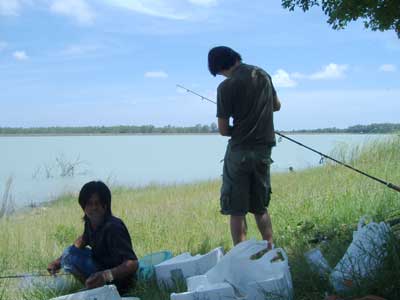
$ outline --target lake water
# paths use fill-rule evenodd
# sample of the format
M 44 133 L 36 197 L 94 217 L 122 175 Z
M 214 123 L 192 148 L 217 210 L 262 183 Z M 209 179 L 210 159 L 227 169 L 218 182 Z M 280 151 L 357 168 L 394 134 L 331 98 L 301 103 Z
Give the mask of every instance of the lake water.
M 0 197 L 4 194 L 7 179 L 12 177 L 11 194 L 17 206 L 51 200 L 63 193 L 79 191 L 82 184 L 90 180 L 100 179 L 113 185 L 138 186 L 154 183 L 180 183 L 219 178 L 222 172 L 222 165 L 227 139 L 218 135 L 137 135 L 133 136 L 78 136 L 0 137 Z M 319 165 L 320 156 L 284 139 L 273 150 L 272 157 L 274 161 L 271 172 L 286 172 L 291 167 L 297 170 Z M 362 146 L 372 141 L 386 137 L 382 135 L 348 135 L 323 134 L 319 135 L 287 135 L 323 153 L 330 154 L 339 147 L 349 149 L 358 146 Z

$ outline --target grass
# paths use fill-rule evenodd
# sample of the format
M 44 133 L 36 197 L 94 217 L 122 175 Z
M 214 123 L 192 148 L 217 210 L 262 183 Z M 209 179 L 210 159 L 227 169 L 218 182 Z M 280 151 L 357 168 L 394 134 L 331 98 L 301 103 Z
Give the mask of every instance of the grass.
M 326 292 L 333 292 L 327 278 L 321 278 L 310 270 L 304 258 L 304 253 L 314 246 L 308 241 L 323 238 L 328 241 L 318 244 L 331 266 L 336 265 L 351 242 L 352 232 L 361 216 L 369 214 L 376 222 L 400 217 L 400 194 L 376 182 L 340 166 L 329 164 L 320 167 L 299 172 L 276 174 L 272 176 L 273 194 L 270 210 L 274 228 L 276 245 L 285 249 L 289 257 L 295 292 L 295 300 L 322 300 Z M 189 184 L 164 186 L 154 185 L 136 189 L 120 188 L 113 189 L 113 213 L 124 220 L 131 234 L 135 251 L 139 257 L 151 252 L 169 250 L 176 254 L 183 252 L 204 253 L 218 246 L 228 250 L 232 247 L 228 219 L 219 213 L 219 198 L 220 180 Z M 41 207 L 0 219 L 0 273 L 7 274 L 32 272 L 45 269 L 49 262 L 60 255 L 64 247 L 70 244 L 83 230 L 82 212 L 78 204 L 76 195 L 67 195 L 45 207 Z M 355 167 L 396 184 L 400 184 L 400 136 L 383 142 L 371 144 L 344 157 Z M 398 239 L 393 235 L 387 247 L 388 255 L 374 279 L 363 282 L 355 291 L 355 295 L 377 294 L 388 299 L 400 299 L 400 248 Z M 29 294 L 16 289 L 17 282 L 0 280 L 0 299 L 47 299 L 54 296 L 54 291 L 39 290 Z M 153 281 L 147 284 L 141 284 L 131 293 L 144 300 L 169 299 L 169 293 L 158 289 Z M 248 218 L 249 237 L 260 238 L 253 218 Z M 1 293 L 3 287 L 5 294 Z
M 1 201 L 0 210 L 0 218 L 1 218 L 9 214 L 13 213 L 14 209 L 14 205 L 12 191 L 12 186 L 13 178 L 9 177 L 6 182 L 4 190 Z

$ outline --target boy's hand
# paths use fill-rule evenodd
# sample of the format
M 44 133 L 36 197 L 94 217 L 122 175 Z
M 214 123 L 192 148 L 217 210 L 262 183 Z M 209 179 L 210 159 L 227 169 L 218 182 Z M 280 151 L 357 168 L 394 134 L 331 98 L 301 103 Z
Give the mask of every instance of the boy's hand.
M 86 288 L 91 289 L 98 287 L 104 286 L 106 283 L 105 278 L 102 271 L 92 274 L 85 282 L 85 284 Z
M 56 260 L 52 262 L 48 265 L 47 270 L 51 275 L 55 275 L 61 268 L 61 264 L 60 259 L 56 259 Z

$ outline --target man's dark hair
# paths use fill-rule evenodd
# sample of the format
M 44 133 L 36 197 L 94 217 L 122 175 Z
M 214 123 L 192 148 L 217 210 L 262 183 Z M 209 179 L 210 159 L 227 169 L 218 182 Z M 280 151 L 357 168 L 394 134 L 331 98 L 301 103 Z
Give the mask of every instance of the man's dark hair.
M 95 194 L 97 194 L 101 203 L 106 210 L 106 216 L 110 216 L 112 215 L 111 208 L 111 193 L 109 187 L 101 181 L 91 181 L 85 184 L 84 184 L 80 191 L 79 196 L 79 203 L 82 209 L 84 209 L 88 200 Z
M 237 61 L 241 62 L 242 59 L 239 53 L 228 47 L 224 46 L 219 46 L 211 49 L 208 54 L 208 67 L 211 74 L 215 77 L 220 71 L 227 70 L 234 66 Z

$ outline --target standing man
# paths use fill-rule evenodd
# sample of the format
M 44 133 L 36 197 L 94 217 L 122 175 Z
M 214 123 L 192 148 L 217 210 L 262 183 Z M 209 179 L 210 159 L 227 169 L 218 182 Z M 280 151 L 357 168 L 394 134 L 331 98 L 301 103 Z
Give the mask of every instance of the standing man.
M 219 85 L 217 92 L 217 114 L 219 131 L 221 135 L 231 137 L 228 143 L 224 160 L 223 179 L 220 201 L 222 214 L 230 216 L 230 226 L 232 238 L 235 245 L 245 240 L 247 231 L 246 214 L 249 212 L 254 214 L 257 225 L 263 239 L 269 241 L 269 247 L 272 247 L 273 238 L 272 223 L 267 209 L 270 201 L 271 188 L 270 177 L 271 150 L 276 144 L 273 121 L 273 111 L 279 111 L 281 106 L 269 74 L 260 68 L 242 63 L 241 56 L 231 48 L 220 46 L 210 50 L 208 56 L 208 69 L 213 76 L 222 75 L 227 78 Z M 229 126 L 229 118 L 233 118 L 233 126 Z

